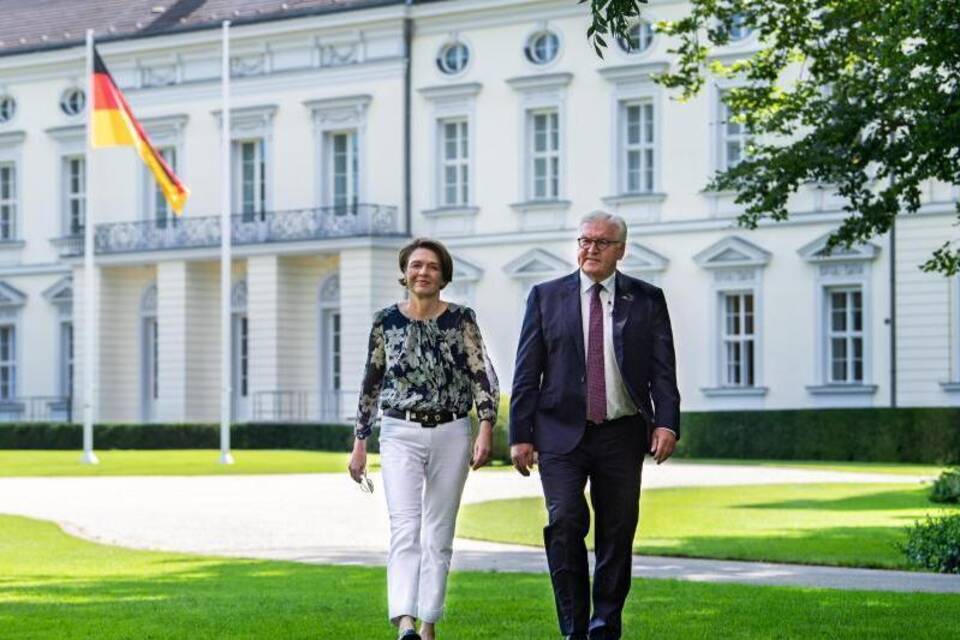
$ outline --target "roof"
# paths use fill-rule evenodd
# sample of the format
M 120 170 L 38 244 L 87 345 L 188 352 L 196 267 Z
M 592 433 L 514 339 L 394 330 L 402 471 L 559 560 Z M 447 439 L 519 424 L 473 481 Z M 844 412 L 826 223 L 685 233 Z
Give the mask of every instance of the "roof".
M 245 24 L 404 3 L 404 0 L 29 0 L 0 0 L 0 56 L 75 46 L 84 43 L 86 30 L 93 27 L 97 41 L 125 39 L 217 27 L 226 18 L 237 24 Z

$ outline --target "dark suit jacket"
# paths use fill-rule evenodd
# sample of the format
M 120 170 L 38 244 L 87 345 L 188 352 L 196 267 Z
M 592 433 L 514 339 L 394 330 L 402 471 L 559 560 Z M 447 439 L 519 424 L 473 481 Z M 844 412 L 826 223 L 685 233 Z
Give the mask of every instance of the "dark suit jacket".
M 529 295 L 517 352 L 510 410 L 510 443 L 533 443 L 539 452 L 568 453 L 580 442 L 586 425 L 585 349 L 580 306 L 580 277 L 578 272 L 534 286 Z M 679 434 L 680 397 L 676 382 L 675 357 L 670 320 L 663 290 L 641 280 L 617 272 L 613 317 L 613 337 L 617 363 L 627 391 L 643 417 L 648 433 L 655 427 L 667 427 Z

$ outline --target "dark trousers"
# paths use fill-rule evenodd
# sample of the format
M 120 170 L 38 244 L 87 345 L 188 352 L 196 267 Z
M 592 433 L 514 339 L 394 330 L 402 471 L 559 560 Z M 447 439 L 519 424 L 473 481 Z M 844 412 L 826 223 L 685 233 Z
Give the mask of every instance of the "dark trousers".
M 646 445 L 646 425 L 639 416 L 631 416 L 595 425 L 588 425 L 584 437 L 574 450 L 566 454 L 539 453 L 539 467 L 549 519 L 544 531 L 545 548 L 555 596 L 560 628 L 563 635 L 594 640 L 619 639 L 621 635 L 621 614 L 631 584 L 632 544 L 638 521 L 642 463 Z M 585 539 L 590 527 L 590 515 L 584 492 L 588 478 L 590 483 L 590 499 L 594 510 L 596 562 L 593 585 L 593 613 L 591 618 L 589 566 Z

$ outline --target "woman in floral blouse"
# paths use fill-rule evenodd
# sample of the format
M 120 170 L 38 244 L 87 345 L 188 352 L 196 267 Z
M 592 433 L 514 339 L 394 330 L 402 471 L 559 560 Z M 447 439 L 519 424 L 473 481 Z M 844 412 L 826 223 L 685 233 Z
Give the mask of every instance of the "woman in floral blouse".
M 387 567 L 389 617 L 404 640 L 435 640 L 435 623 L 441 618 L 457 512 L 469 467 L 480 468 L 489 461 L 499 397 L 498 382 L 486 352 L 473 310 L 440 300 L 440 291 L 452 280 L 453 260 L 442 243 L 420 237 L 402 249 L 399 255 L 402 285 L 408 290 L 408 300 L 376 312 L 369 340 L 369 352 L 360 395 L 355 442 L 348 470 L 354 480 L 361 483 L 366 469 L 366 441 L 379 408 L 383 411 L 380 434 L 381 467 L 391 526 L 391 536 Z M 471 451 L 471 422 L 467 414 L 475 404 L 481 427 Z M 419 635 L 414 627 L 417 618 L 422 622 Z

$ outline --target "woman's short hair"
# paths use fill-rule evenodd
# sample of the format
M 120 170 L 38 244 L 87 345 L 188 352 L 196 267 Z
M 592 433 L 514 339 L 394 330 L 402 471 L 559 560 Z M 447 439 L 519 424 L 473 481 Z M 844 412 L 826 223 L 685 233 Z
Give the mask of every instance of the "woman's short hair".
M 399 279 L 399 283 L 404 287 L 408 286 L 405 274 L 410 255 L 417 249 L 423 248 L 431 251 L 436 254 L 440 262 L 442 282 L 441 289 L 451 282 L 453 278 L 453 260 L 449 252 L 441 242 L 428 238 L 418 237 L 402 248 L 399 254 L 399 264 L 402 275 Z

